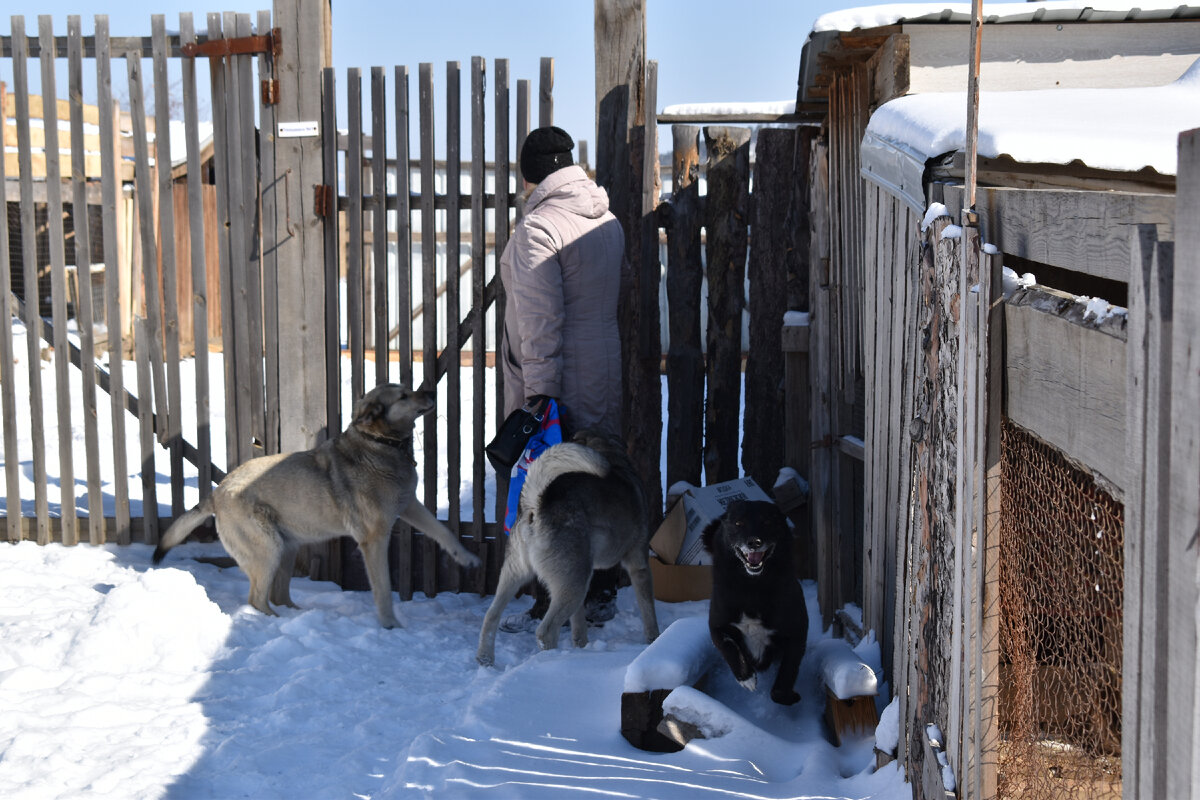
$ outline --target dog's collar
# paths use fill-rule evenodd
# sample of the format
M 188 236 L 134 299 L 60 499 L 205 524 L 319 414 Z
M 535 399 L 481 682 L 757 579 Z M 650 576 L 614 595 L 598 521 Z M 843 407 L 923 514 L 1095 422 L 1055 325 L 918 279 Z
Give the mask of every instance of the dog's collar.
M 365 437 L 380 443 L 399 449 L 405 447 L 411 443 L 413 437 L 409 436 L 399 439 L 382 436 L 366 432 L 360 429 L 359 433 Z

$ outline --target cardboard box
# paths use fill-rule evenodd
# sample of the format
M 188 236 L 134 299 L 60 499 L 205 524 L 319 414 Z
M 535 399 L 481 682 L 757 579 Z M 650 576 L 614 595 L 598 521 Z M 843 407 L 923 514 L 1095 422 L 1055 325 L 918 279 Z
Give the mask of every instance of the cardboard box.
M 747 477 L 703 487 L 689 487 L 670 508 L 665 519 L 651 539 L 650 544 L 657 558 L 652 555 L 650 562 L 656 598 L 666 602 L 679 602 L 707 599 L 711 593 L 711 558 L 702 546 L 701 534 L 710 522 L 722 515 L 729 504 L 738 499 L 772 501 L 751 478 Z

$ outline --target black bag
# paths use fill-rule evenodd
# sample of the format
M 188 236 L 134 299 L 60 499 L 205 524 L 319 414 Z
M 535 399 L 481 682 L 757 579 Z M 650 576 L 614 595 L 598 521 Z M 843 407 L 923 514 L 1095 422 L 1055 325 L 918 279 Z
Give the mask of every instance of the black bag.
M 485 453 L 497 474 L 507 474 L 522 455 L 531 437 L 539 430 L 548 404 L 545 400 L 538 400 L 531 408 L 529 403 L 513 411 L 502 423 L 495 437 L 485 448 Z

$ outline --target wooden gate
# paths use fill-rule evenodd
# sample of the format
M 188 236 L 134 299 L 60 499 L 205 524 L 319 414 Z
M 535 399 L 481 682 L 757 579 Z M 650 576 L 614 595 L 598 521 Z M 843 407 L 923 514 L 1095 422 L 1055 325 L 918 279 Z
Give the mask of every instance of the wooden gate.
M 416 77 L 418 103 L 410 105 L 410 74 L 407 67 L 371 68 L 365 99 L 362 73 L 349 68 L 345 76 L 346 121 L 337 120 L 338 77 L 331 68 L 323 73 L 322 130 L 346 129 L 346 136 L 325 137 L 324 215 L 326 230 L 326 318 L 328 325 L 329 429 L 336 430 L 346 423 L 346 403 L 374 385 L 389 381 L 438 391 L 441 407 L 418 424 L 424 501 L 484 559 L 486 569 L 466 574 L 435 545 L 401 523 L 396 526 L 390 561 L 394 585 L 406 600 L 415 591 L 492 590 L 503 555 L 503 538 L 492 521 L 503 516 L 506 476 L 493 476 L 482 451 L 493 432 L 484 422 L 503 406 L 503 384 L 494 356 L 503 328 L 503 292 L 496 269 L 518 207 L 519 168 L 513 159 L 530 127 L 530 83 L 519 79 L 514 110 L 507 60 L 496 60 L 490 89 L 485 59 L 474 57 L 465 78 L 459 61 L 445 64 L 445 138 L 435 131 L 436 79 L 434 64 L 420 63 Z M 328 576 L 348 586 L 367 585 L 352 543 L 345 541 L 331 557 Z M 543 58 L 538 124 L 551 124 L 551 59 Z M 462 120 L 464 87 L 470 106 L 469 120 Z M 517 142 L 508 134 L 515 111 Z M 436 157 L 439 141 L 443 142 L 445 158 Z M 462 153 L 462 140 L 469 140 L 469 153 Z M 495 156 L 486 159 L 489 141 Z
M 37 38 L 27 36 L 24 16 L 14 16 L 0 52 L 12 64 L 13 86 L 4 90 L 4 142 L 15 141 L 16 155 L 0 164 L 7 214 L 0 240 L 0 280 L 8 289 L 0 302 L 23 324 L 0 328 L 0 394 L 4 415 L 7 535 L 10 540 L 118 542 L 157 541 L 162 501 L 175 517 L 223 476 L 223 468 L 279 445 L 267 418 L 273 386 L 271 362 L 254 370 L 251 359 L 264 359 L 262 342 L 278 340 L 260 298 L 261 253 L 271 240 L 256 229 L 260 176 L 272 168 L 258 159 L 256 120 L 269 120 L 269 108 L 255 109 L 255 79 L 271 74 L 274 45 L 269 12 L 259 12 L 256 34 L 249 14 L 208 14 L 206 34 L 197 35 L 190 13 L 179 15 L 179 33 L 168 35 L 163 15 L 151 16 L 151 36 L 113 37 L 105 14 L 94 17 L 92 35 L 83 35 L 80 16 L 69 17 L 67 36 L 55 36 L 50 16 L 39 17 Z M 232 356 L 225 361 L 226 456 L 211 441 L 209 349 L 213 346 Z M 181 337 L 199 354 L 186 399 L 181 369 Z M 69 101 L 55 101 L 58 60 L 66 59 Z M 25 371 L 14 368 L 14 333 L 26 334 Z M 199 95 L 208 94 L 216 120 L 211 126 L 199 121 Z M 52 382 L 41 379 L 43 341 L 54 366 Z M 209 339 L 210 299 L 219 312 L 220 334 Z M 211 56 L 209 78 L 205 84 L 196 71 L 197 56 Z M 158 471 L 170 475 L 169 498 L 158 498 Z M 31 486 L 22 486 L 18 466 L 28 460 Z M 80 460 L 71 443 L 80 434 L 85 443 Z M 108 408 L 101 412 L 97 389 L 109 396 Z M 76 480 L 77 462 L 84 461 L 85 482 Z M 31 63 L 40 67 L 40 80 L 31 81 Z M 86 511 L 86 534 L 80 531 L 80 510 Z M 209 286 L 220 286 L 221 298 L 210 297 Z M 47 474 L 55 452 L 58 475 Z M 182 121 L 172 120 L 172 106 L 178 106 Z

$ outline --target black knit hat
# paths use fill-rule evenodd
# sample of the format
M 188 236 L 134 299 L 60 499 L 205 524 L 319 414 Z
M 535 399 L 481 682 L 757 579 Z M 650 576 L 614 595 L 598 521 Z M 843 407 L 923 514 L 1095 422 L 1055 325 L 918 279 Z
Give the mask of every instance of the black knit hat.
M 536 128 L 528 134 L 522 147 L 519 161 L 523 179 L 532 184 L 539 183 L 552 173 L 562 168 L 573 164 L 572 150 L 575 146 L 571 136 L 563 129 L 553 126 Z

